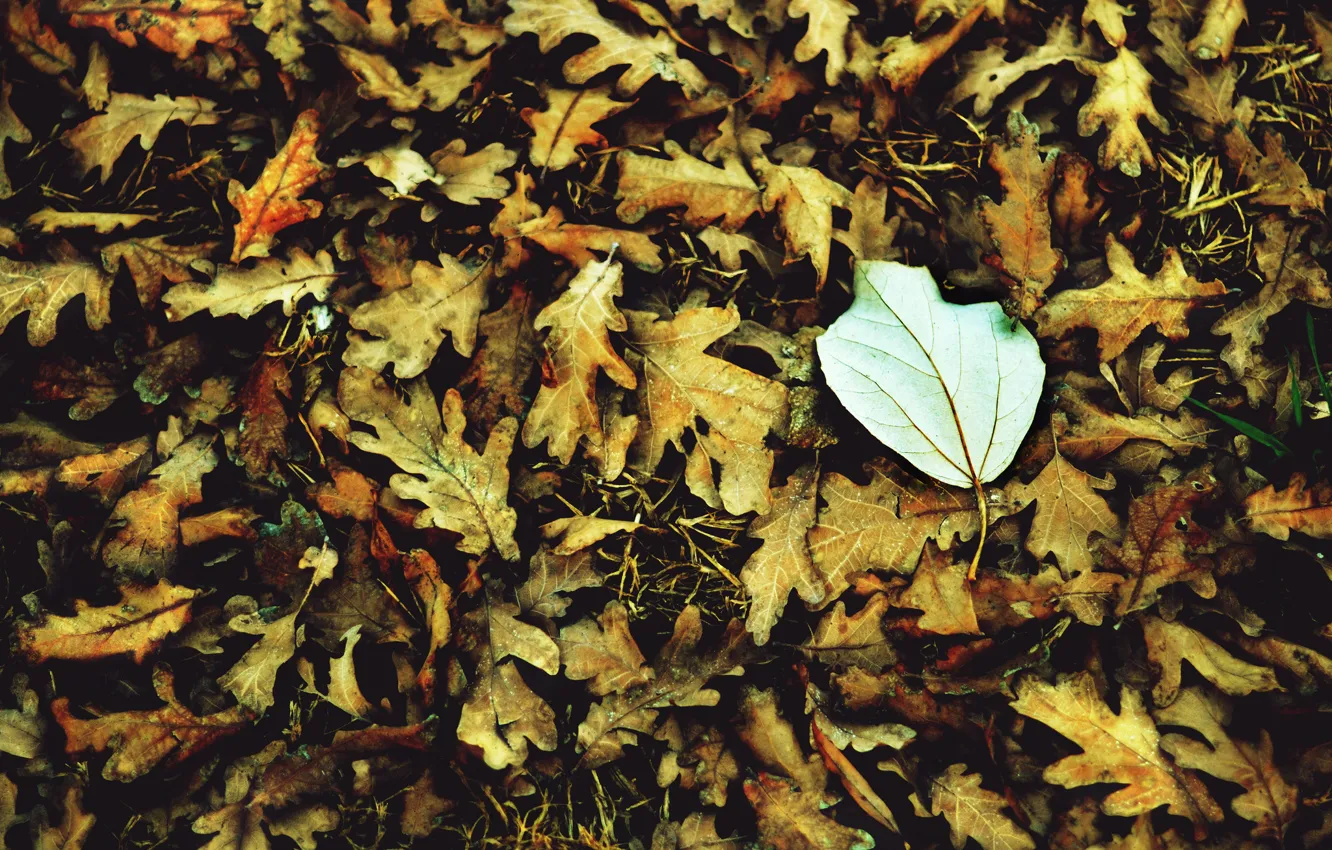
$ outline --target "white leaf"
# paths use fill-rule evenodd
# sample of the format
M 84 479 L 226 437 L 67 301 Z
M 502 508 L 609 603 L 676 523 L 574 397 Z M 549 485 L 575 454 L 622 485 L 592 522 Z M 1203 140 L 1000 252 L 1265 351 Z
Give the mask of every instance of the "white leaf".
M 816 342 L 827 383 L 847 409 L 875 436 L 921 471 L 947 484 L 972 487 L 995 478 L 1010 464 L 1032 421 L 1046 371 L 1035 340 L 1022 324 L 1013 324 L 995 302 L 959 306 L 944 301 L 928 269 L 893 262 L 875 261 L 856 263 L 853 304 Z

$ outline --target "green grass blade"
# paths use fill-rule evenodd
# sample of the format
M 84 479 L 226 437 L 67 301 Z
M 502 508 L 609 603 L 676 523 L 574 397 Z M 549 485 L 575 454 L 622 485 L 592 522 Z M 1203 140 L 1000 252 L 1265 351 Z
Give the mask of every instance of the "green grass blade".
M 1318 380 L 1319 388 L 1323 401 L 1332 404 L 1332 394 L 1326 377 L 1322 369 L 1316 344 L 1312 311 L 1306 310 L 1306 327 L 1308 342 Z
M 1210 413 L 1242 434 L 1269 448 L 1279 457 L 1285 457 L 1292 454 L 1291 450 L 1277 437 L 1262 430 L 1251 424 L 1223 412 L 1217 410 L 1189 396 L 1186 401 Z

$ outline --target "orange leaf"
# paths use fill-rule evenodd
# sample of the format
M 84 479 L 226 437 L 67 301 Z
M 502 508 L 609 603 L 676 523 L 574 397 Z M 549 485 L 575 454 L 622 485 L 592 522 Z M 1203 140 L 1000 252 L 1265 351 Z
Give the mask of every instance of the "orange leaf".
M 228 200 L 240 213 L 240 220 L 235 227 L 235 242 L 230 261 L 235 264 L 246 257 L 268 257 L 275 233 L 287 227 L 320 215 L 324 206 L 318 201 L 297 199 L 302 193 L 317 181 L 327 166 L 316 158 L 315 149 L 322 128 L 316 110 L 306 110 L 299 115 L 285 144 L 265 166 L 258 181 L 247 190 L 238 181 L 232 180 L 228 188 Z
M 231 27 L 246 22 L 249 13 L 241 0 L 119 0 L 60 0 L 60 11 L 70 16 L 70 24 L 77 27 L 101 27 L 125 47 L 136 47 L 136 35 L 142 35 L 149 43 L 182 59 L 194 53 L 198 42 L 219 43 L 231 41 L 233 35 Z
M 1332 486 L 1325 482 L 1318 482 L 1312 487 L 1307 487 L 1307 478 L 1303 472 L 1291 473 L 1287 487 L 1280 491 L 1270 484 L 1262 490 L 1252 494 L 1244 500 L 1246 515 L 1252 529 L 1280 540 L 1288 540 L 1292 530 L 1320 539 L 1332 538 Z
M 104 779 L 128 782 L 143 776 L 159 764 L 170 766 L 179 764 L 221 739 L 239 732 L 249 725 L 251 715 L 239 706 L 209 715 L 198 716 L 176 698 L 173 675 L 167 667 L 159 667 L 154 671 L 153 684 L 158 696 L 167 705 L 151 710 L 113 713 L 86 720 L 74 717 L 69 708 L 69 698 L 61 697 L 51 703 L 51 712 L 66 734 L 66 752 L 72 756 L 90 748 L 100 752 L 110 749 L 111 755 L 101 772 Z

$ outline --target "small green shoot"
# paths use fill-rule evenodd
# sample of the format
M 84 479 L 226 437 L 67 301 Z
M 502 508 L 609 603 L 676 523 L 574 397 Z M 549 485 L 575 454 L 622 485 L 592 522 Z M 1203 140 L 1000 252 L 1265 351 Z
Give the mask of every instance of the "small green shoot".
M 1329 385 L 1326 377 L 1322 369 L 1317 349 L 1314 328 L 1314 322 L 1311 310 L 1306 310 L 1306 329 L 1309 347 L 1315 368 L 1322 400 L 1332 404 L 1332 390 L 1329 390 Z
M 1210 413 L 1239 432 L 1272 450 L 1278 458 L 1288 456 L 1292 454 L 1291 450 L 1277 437 L 1249 423 L 1230 415 L 1212 408 L 1206 404 L 1189 396 L 1186 401 Z

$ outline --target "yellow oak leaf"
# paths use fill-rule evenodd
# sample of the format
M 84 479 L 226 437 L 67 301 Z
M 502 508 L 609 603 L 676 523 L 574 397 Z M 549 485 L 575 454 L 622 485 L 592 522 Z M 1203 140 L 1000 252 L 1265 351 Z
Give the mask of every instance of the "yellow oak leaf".
M 761 200 L 762 210 L 766 213 L 777 211 L 785 240 L 788 264 L 808 256 L 816 272 L 816 286 L 820 291 L 826 281 L 833 230 L 833 207 L 849 208 L 853 201 L 852 193 L 817 169 L 810 167 L 774 164 L 761 154 L 750 162 L 763 185 Z
M 1093 135 L 1104 125 L 1108 134 L 1099 149 L 1099 165 L 1103 169 L 1117 168 L 1127 176 L 1136 177 L 1141 174 L 1143 162 L 1152 168 L 1156 167 L 1155 158 L 1138 124 L 1139 119 L 1145 118 L 1160 131 L 1168 132 L 1169 124 L 1152 103 L 1150 88 L 1154 80 L 1134 52 L 1125 47 L 1119 47 L 1115 58 L 1105 63 L 1081 58 L 1075 63 L 1079 71 L 1095 78 L 1095 84 L 1090 95 L 1078 114 L 1078 133 L 1085 137 Z
M 298 301 L 310 294 L 318 301 L 325 301 L 341 274 L 334 269 L 332 257 L 327 251 L 319 251 L 312 257 L 297 247 L 292 247 L 285 260 L 270 258 L 261 259 L 253 268 L 221 265 L 210 283 L 205 284 L 189 281 L 174 286 L 162 297 L 169 321 L 181 321 L 203 310 L 215 317 L 234 315 L 249 318 L 271 304 L 281 303 L 284 315 L 293 316 Z
M 58 316 L 62 308 L 75 297 L 83 296 L 85 319 L 90 330 L 100 330 L 110 322 L 110 290 L 114 279 L 94 264 L 73 258 L 51 263 L 30 263 L 0 257 L 0 331 L 21 314 L 28 313 L 27 336 L 29 344 L 40 347 L 50 342 L 56 334 Z
M 945 771 L 932 780 L 930 794 L 932 813 L 937 816 L 942 814 L 950 825 L 952 843 L 956 850 L 961 850 L 972 837 L 985 850 L 1035 850 L 1036 844 L 1028 833 L 1003 814 L 1003 810 L 1008 804 L 1004 797 L 981 786 L 982 776 L 977 773 L 967 773 L 967 764 L 951 764 Z
M 169 122 L 179 121 L 188 127 L 217 124 L 222 116 L 215 112 L 216 102 L 193 96 L 173 98 L 161 93 L 149 98 L 134 94 L 112 92 L 104 114 L 95 115 L 62 135 L 62 143 L 73 150 L 81 173 L 86 174 L 95 168 L 100 168 L 100 182 L 105 184 L 110 177 L 115 163 L 129 144 L 138 136 L 142 150 L 151 150 L 159 135 Z
M 795 590 L 808 606 L 816 606 L 825 600 L 824 582 L 814 567 L 806 540 L 807 533 L 815 521 L 819 474 L 816 465 L 805 465 L 792 474 L 785 485 L 773 490 L 773 507 L 769 513 L 755 518 L 749 525 L 747 535 L 764 542 L 746 562 L 738 575 L 751 600 L 745 628 L 753 635 L 757 646 L 766 644 L 787 603 L 791 591 Z
M 121 588 L 121 602 L 106 606 L 93 606 L 82 600 L 75 600 L 75 613 L 69 616 L 47 615 L 37 622 L 20 624 L 17 629 L 19 651 L 35 662 L 40 663 L 55 659 L 91 661 L 128 654 L 140 664 L 169 637 L 190 622 L 193 603 L 201 591 L 173 585 L 163 580 L 151 586 L 127 585 Z

